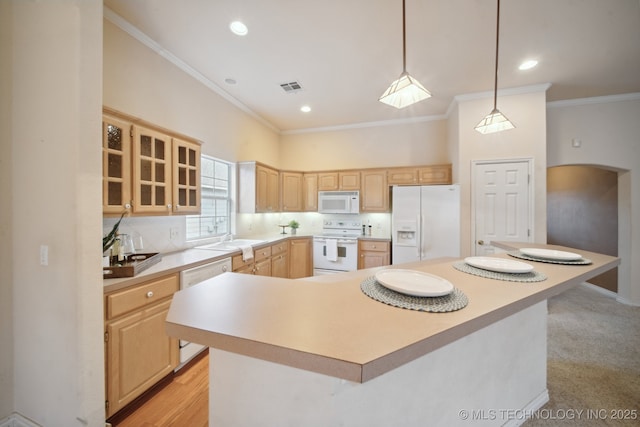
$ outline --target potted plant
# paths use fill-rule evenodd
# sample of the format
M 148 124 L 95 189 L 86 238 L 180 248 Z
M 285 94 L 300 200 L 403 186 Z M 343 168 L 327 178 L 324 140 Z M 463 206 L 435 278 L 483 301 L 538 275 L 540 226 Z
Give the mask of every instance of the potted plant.
M 296 231 L 299 226 L 299 223 L 295 220 L 291 220 L 288 225 L 291 229 L 291 234 L 294 235 L 296 234 Z
M 105 260 L 104 258 L 107 258 L 106 265 L 108 268 L 109 264 L 108 265 L 109 254 L 106 252 L 109 251 L 114 244 L 117 238 L 119 226 L 123 218 L 126 213 L 126 211 L 121 214 L 121 215 L 118 221 L 114 225 L 111 231 L 107 235 L 103 237 L 103 265 L 104 267 Z

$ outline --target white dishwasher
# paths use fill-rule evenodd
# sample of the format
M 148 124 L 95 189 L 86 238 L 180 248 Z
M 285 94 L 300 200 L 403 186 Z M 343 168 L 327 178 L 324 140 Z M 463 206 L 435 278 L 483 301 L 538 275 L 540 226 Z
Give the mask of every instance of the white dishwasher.
M 226 258 L 189 269 L 181 271 L 180 276 L 180 290 L 190 287 L 221 274 L 232 270 L 232 263 L 231 258 Z M 180 347 L 179 355 L 180 357 L 180 363 L 176 370 L 181 368 L 196 355 L 200 353 L 205 347 L 204 345 L 189 342 L 181 339 L 179 343 Z

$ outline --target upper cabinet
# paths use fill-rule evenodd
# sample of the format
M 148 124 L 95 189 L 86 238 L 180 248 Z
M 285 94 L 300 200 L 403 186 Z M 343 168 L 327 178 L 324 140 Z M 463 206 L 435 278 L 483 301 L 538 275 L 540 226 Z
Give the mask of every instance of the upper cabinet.
M 132 215 L 175 214 L 196 214 L 200 212 L 200 143 L 183 137 L 178 138 L 169 131 L 165 132 L 134 118 L 128 118 L 120 113 L 103 115 L 103 214 L 119 214 L 128 209 Z
M 103 185 L 103 212 L 107 214 L 120 214 L 126 210 L 130 210 L 132 201 L 131 192 L 131 124 L 111 116 L 104 116 L 102 125 Z
M 360 190 L 360 171 L 340 171 L 338 172 L 318 172 L 318 191 L 325 191 L 340 190 L 349 191 L 356 191 Z
M 389 212 L 389 187 L 387 183 L 387 173 L 386 169 L 371 169 L 361 171 L 361 195 L 360 199 L 361 205 L 361 212 Z
M 303 211 L 303 173 L 299 172 L 294 172 L 280 171 L 281 189 L 280 193 L 282 204 L 282 212 L 298 212 Z
M 238 206 L 239 213 L 259 213 L 278 212 L 280 208 L 279 171 L 265 165 L 255 162 L 239 162 L 237 170 L 238 174 L 239 201 Z
M 160 214 L 171 213 L 173 209 L 172 200 L 172 183 L 171 179 L 172 171 L 171 159 L 172 155 L 171 146 L 171 137 L 156 131 L 140 126 L 134 126 L 133 153 L 133 213 Z
M 317 212 L 318 208 L 318 173 L 303 173 L 303 211 Z
M 451 184 L 452 180 L 451 164 L 435 165 L 415 167 L 410 167 L 390 168 L 387 175 L 388 185 L 426 185 Z
M 200 145 L 185 141 L 173 138 L 173 190 L 174 212 L 196 214 L 200 212 L 200 194 L 201 190 L 200 179 L 200 166 L 201 152 Z

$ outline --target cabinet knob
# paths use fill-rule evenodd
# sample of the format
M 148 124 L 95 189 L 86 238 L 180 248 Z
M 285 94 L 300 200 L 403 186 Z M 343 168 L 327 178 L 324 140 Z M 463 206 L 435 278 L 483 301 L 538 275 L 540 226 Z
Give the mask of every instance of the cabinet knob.
M 148 291 L 146 295 L 147 297 L 148 298 L 152 298 L 154 295 L 153 291 L 149 291 L 149 293 Z
M 129 203 L 125 203 L 124 206 L 125 209 L 131 209 L 131 204 Z
M 168 203 L 170 204 L 167 204 L 167 208 L 170 209 L 172 208 L 172 204 Z

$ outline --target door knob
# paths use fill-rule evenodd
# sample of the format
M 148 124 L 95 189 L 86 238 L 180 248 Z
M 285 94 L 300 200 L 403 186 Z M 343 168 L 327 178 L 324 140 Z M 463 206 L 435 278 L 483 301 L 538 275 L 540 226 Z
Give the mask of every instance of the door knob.
M 479 240 L 478 239 L 477 244 L 482 246 L 483 244 L 484 246 L 484 242 L 483 240 Z

